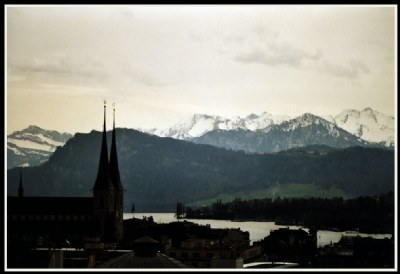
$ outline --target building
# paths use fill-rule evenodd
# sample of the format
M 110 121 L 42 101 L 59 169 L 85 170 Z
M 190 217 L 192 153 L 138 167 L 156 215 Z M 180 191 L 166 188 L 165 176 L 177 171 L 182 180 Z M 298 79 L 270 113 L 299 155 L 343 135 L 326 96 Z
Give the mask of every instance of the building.
M 67 247 L 84 248 L 89 250 L 113 248 L 123 239 L 123 196 L 124 190 L 120 178 L 116 143 L 115 126 L 115 108 L 114 112 L 111 152 L 109 159 L 107 150 L 106 129 L 106 105 L 104 105 L 104 122 L 98 170 L 93 189 L 93 197 L 27 197 L 24 192 L 22 178 L 22 167 L 17 197 L 7 197 L 7 205 L 8 251 L 9 265 L 21 265 L 22 249 L 27 249 L 44 247 L 51 248 L 63 248 Z
M 236 229 L 223 229 L 211 228 L 210 225 L 200 225 L 186 220 L 168 223 L 163 223 L 159 224 L 150 219 L 140 219 L 132 218 L 124 221 L 124 249 L 135 249 L 136 243 L 139 237 L 149 236 L 158 241 L 160 252 L 183 263 L 189 267 L 198 268 L 240 268 L 246 263 L 251 262 L 262 257 L 262 248 L 261 244 L 256 244 L 250 245 L 249 233 Z
M 370 268 L 393 268 L 395 259 L 394 254 L 395 245 L 394 247 L 394 238 L 375 239 L 370 237 L 362 237 L 357 235 L 355 236 L 342 236 L 339 242 L 319 248 L 317 260 L 315 264 L 316 267 L 343 268 L 349 267 Z
M 302 229 L 297 229 L 282 228 L 272 231 L 263 241 L 263 251 L 267 256 L 269 261 L 274 262 L 291 262 L 298 263 L 302 265 L 306 265 L 310 263 L 314 260 L 317 253 L 317 243 L 316 230 L 311 230 L 310 233 Z
M 97 265 L 96 268 L 163 268 L 187 268 L 187 266 L 181 262 L 166 255 L 160 252 L 160 243 L 147 235 L 134 240 L 134 250 L 112 259 L 106 261 L 102 263 Z
M 143 268 L 159 269 L 172 268 L 170 269 L 185 268 L 189 268 L 185 264 L 166 255 L 162 253 L 157 253 L 152 256 L 137 256 L 134 252 L 130 252 L 115 258 L 109 260 L 95 267 L 98 268 L 107 268 L 107 269 L 111 268 L 116 269 L 121 268 L 128 269 L 132 268 L 133 269 L 145 269 Z
M 177 259 L 190 266 L 200 268 L 242 268 L 243 264 L 261 256 L 262 254 L 262 249 L 261 245 L 249 245 L 250 241 L 248 232 L 244 232 L 239 229 L 212 229 L 208 226 L 198 226 L 188 222 L 182 222 L 177 225 L 186 226 L 186 232 L 181 234 L 186 235 L 180 242 L 176 241 L 170 245 L 165 246 L 165 253 L 169 256 Z

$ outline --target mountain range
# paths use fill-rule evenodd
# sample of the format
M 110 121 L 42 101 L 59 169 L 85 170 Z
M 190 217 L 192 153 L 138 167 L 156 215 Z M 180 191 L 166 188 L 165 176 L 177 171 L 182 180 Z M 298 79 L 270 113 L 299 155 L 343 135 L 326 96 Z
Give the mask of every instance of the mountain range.
M 308 113 L 293 119 L 277 124 L 272 125 L 264 129 L 253 131 L 239 129 L 234 131 L 218 130 L 211 131 L 199 137 L 191 139 L 194 143 L 207 144 L 219 147 L 235 150 L 242 150 L 249 153 L 262 153 L 277 152 L 293 148 L 302 147 L 315 144 L 333 146 L 331 147 L 342 148 L 354 146 L 367 146 L 369 143 L 320 117 Z
M 39 165 L 48 160 L 48 159 L 59 146 L 63 146 L 67 140 L 71 138 L 74 135 L 67 133 L 62 133 L 52 130 L 46 130 L 32 125 L 27 128 L 20 131 L 17 131 L 7 136 L 7 168 L 12 168 L 18 166 L 34 166 Z
M 338 196 L 346 198 L 362 195 L 375 195 L 394 190 L 394 151 L 380 148 L 354 147 L 342 149 L 319 146 L 266 154 L 250 154 L 238 151 L 233 151 L 171 138 L 163 138 L 134 130 L 117 128 L 116 133 L 121 180 L 126 190 L 124 198 L 125 211 L 129 211 L 134 201 L 137 212 L 170 212 L 174 210 L 178 201 L 187 205 L 208 203 L 222 197 L 234 198 L 265 197 L 318 196 L 327 197 Z M 91 190 L 96 179 L 101 143 L 101 132 L 94 131 L 85 134 L 78 133 L 68 140 L 64 146 L 59 146 L 46 162 L 39 166 L 23 168 L 23 183 L 26 196 L 92 196 Z M 14 168 L 7 171 L 7 190 L 9 195 L 16 195 L 19 181 L 19 168 Z M 108 132 L 109 147 L 112 133 Z
M 260 115 L 251 114 L 243 118 L 235 117 L 231 119 L 203 114 L 196 114 L 190 119 L 184 120 L 169 128 L 162 130 L 156 129 L 142 131 L 162 137 L 168 137 L 235 150 L 243 150 L 250 153 L 262 153 L 275 152 L 292 148 L 315 144 L 321 144 L 336 147 L 348 147 L 356 145 L 366 146 L 370 145 L 377 146 L 394 147 L 394 117 L 375 111 L 370 108 L 366 108 L 362 111 L 354 110 L 345 110 L 335 116 L 319 116 L 307 113 L 294 118 L 284 115 L 273 115 L 265 112 Z
M 355 110 L 345 110 L 335 116 L 319 116 L 308 113 L 292 118 L 286 115 L 274 115 L 264 112 L 259 115 L 253 113 L 244 117 L 225 118 L 206 114 L 196 114 L 188 120 L 184 120 L 167 129 L 153 129 L 140 131 L 162 137 L 169 137 L 201 144 L 207 144 L 223 148 L 235 150 L 242 150 L 249 153 L 269 153 L 304 146 L 318 144 L 341 148 L 358 145 L 363 146 L 381 146 L 394 148 L 394 118 L 371 109 L 367 108 L 361 111 Z M 55 150 L 57 146 L 61 146 L 74 135 L 67 133 L 62 133 L 42 129 L 36 126 L 31 126 L 21 131 L 17 131 L 7 136 L 7 167 L 12 168 L 18 166 L 32 166 L 39 165 L 45 162 Z

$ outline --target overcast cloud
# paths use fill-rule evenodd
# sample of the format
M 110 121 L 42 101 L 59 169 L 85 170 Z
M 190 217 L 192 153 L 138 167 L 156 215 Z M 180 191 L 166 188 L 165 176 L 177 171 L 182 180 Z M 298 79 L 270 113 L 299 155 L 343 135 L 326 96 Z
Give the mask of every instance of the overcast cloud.
M 6 6 L 7 38 L 7 133 L 19 130 L 33 124 L 49 129 L 71 132 L 88 132 L 93 129 L 101 129 L 102 101 L 106 99 L 117 104 L 118 126 L 132 128 L 166 127 L 195 113 L 205 113 L 226 116 L 244 115 L 266 111 L 273 114 L 299 115 L 306 112 L 324 115 L 338 113 L 347 108 L 360 109 L 369 107 L 390 115 L 395 115 L 394 40 L 396 18 L 394 6 L 319 6 L 219 5 L 117 6 Z

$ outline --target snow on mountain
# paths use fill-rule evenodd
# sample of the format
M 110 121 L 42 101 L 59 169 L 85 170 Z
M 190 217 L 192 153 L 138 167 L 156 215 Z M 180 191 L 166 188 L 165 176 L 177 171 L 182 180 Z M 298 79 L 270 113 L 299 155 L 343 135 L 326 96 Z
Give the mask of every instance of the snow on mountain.
M 218 130 L 233 130 L 231 131 L 243 130 L 269 132 L 272 126 L 281 124 L 290 120 L 291 117 L 284 115 L 273 115 L 267 112 L 264 112 L 260 115 L 252 113 L 244 117 L 237 116 L 229 118 L 204 114 L 196 114 L 189 119 L 183 120 L 171 127 L 166 129 L 160 129 L 140 130 L 147 133 L 157 135 L 161 137 L 171 137 L 176 139 L 191 140 L 199 137 L 211 131 Z M 335 125 L 349 132 L 366 141 L 382 144 L 386 146 L 394 146 L 394 117 L 385 115 L 370 108 L 367 108 L 361 111 L 355 110 L 345 110 L 336 116 L 328 115 L 321 116 L 309 114 L 295 118 L 297 124 L 291 124 L 292 127 L 308 125 L 312 123 L 323 123 L 327 122 L 326 126 L 331 128 L 334 132 Z M 287 127 L 286 130 L 291 130 Z M 338 134 L 337 132 L 332 134 Z
M 280 124 L 271 125 L 266 129 L 253 131 L 245 130 L 232 131 L 220 130 L 211 131 L 190 141 L 200 144 L 206 144 L 227 149 L 243 151 L 250 153 L 266 153 L 277 152 L 289 149 L 313 145 L 323 145 L 338 148 L 343 148 L 353 146 L 363 146 L 369 144 L 360 138 L 348 132 L 334 124 L 318 116 L 308 113 L 290 120 L 285 121 Z
M 285 131 L 289 131 L 300 127 L 304 127 L 308 126 L 312 124 L 318 124 L 320 123 L 322 119 L 316 116 L 309 113 L 306 113 L 301 116 L 295 118 L 282 125 L 282 129 Z
M 33 140 L 29 140 L 23 139 L 24 140 L 12 138 L 8 138 L 6 142 L 11 143 L 15 145 L 20 148 L 27 148 L 37 150 L 47 151 L 50 152 L 54 152 L 56 148 L 57 147 L 53 145 L 48 143 L 49 142 L 43 142 L 38 143 Z
M 147 133 L 152 133 L 159 136 L 164 137 L 171 137 L 177 139 L 181 139 L 185 140 L 200 136 L 206 133 L 206 132 L 214 130 L 218 128 L 217 124 L 220 123 L 222 118 L 218 116 L 214 116 L 203 114 L 196 114 L 190 119 L 186 120 L 182 120 L 170 128 L 162 130 L 153 130 Z
M 306 113 L 302 115 L 295 118 L 284 123 L 282 123 L 281 127 L 283 131 L 291 131 L 297 128 L 303 128 L 312 125 L 321 125 L 329 130 L 329 134 L 333 136 L 339 136 L 339 132 L 337 127 L 334 123 L 327 121 L 327 120 L 315 115 L 308 113 Z
M 171 137 L 177 139 L 189 140 L 203 135 L 210 131 L 219 130 L 248 130 L 253 131 L 266 129 L 272 125 L 279 124 L 290 119 L 290 116 L 278 115 L 274 115 L 264 112 L 261 115 L 251 114 L 243 118 L 239 116 L 228 118 L 224 118 L 220 116 L 203 114 L 196 114 L 189 119 L 181 121 L 170 128 L 162 130 L 155 129 L 145 130 L 144 132 L 164 137 Z
M 28 128 L 21 131 L 17 131 L 7 136 L 7 142 L 15 145 L 21 148 L 26 148 L 45 151 L 54 152 L 57 146 L 63 146 L 67 140 L 73 136 L 67 133 L 60 133 L 56 131 L 51 131 L 42 129 L 36 126 L 29 126 Z
M 273 115 L 266 112 L 263 112 L 260 116 L 253 114 L 252 114 L 248 116 L 244 119 L 245 130 L 246 129 L 253 131 L 265 129 L 271 126 L 276 124 L 280 124 L 285 121 L 289 120 L 290 118 L 289 116 L 279 115 Z
M 352 109 L 347 109 L 335 116 L 335 120 L 337 125 L 342 128 L 355 135 L 367 141 L 372 142 L 381 143 L 387 146 L 394 146 L 394 117 L 383 114 L 370 108 L 366 108 L 360 111 Z
M 334 124 L 336 124 L 336 122 L 334 116 L 330 115 L 321 115 L 320 117 Z
M 73 136 L 67 133 L 61 133 L 54 131 L 46 130 L 36 126 L 30 126 L 22 131 L 17 131 L 7 136 L 7 162 L 8 168 L 12 168 L 16 166 L 32 166 L 41 164 L 48 159 L 58 146 L 63 146 L 67 140 Z

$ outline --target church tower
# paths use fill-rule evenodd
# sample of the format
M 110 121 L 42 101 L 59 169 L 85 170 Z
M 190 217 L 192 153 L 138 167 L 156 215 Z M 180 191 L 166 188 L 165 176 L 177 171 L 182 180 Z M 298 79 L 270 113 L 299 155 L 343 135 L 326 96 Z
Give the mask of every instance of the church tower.
M 18 191 L 18 197 L 22 198 L 24 195 L 24 190 L 22 184 L 22 165 L 20 168 L 20 179 Z
M 124 190 L 120 179 L 120 175 L 118 162 L 116 142 L 115 121 L 115 107 L 113 103 L 114 108 L 113 109 L 113 124 L 112 139 L 110 157 L 110 173 L 113 184 L 114 192 L 114 199 L 115 223 L 115 235 L 117 241 L 122 240 L 123 236 L 123 194 Z
M 99 164 L 97 176 L 93 190 L 93 212 L 95 217 L 98 221 L 100 226 L 100 231 L 103 242 L 111 242 L 115 241 L 115 213 L 114 192 L 114 188 L 110 174 L 108 155 L 106 132 L 106 106 L 104 103 L 104 120 L 102 140 Z

